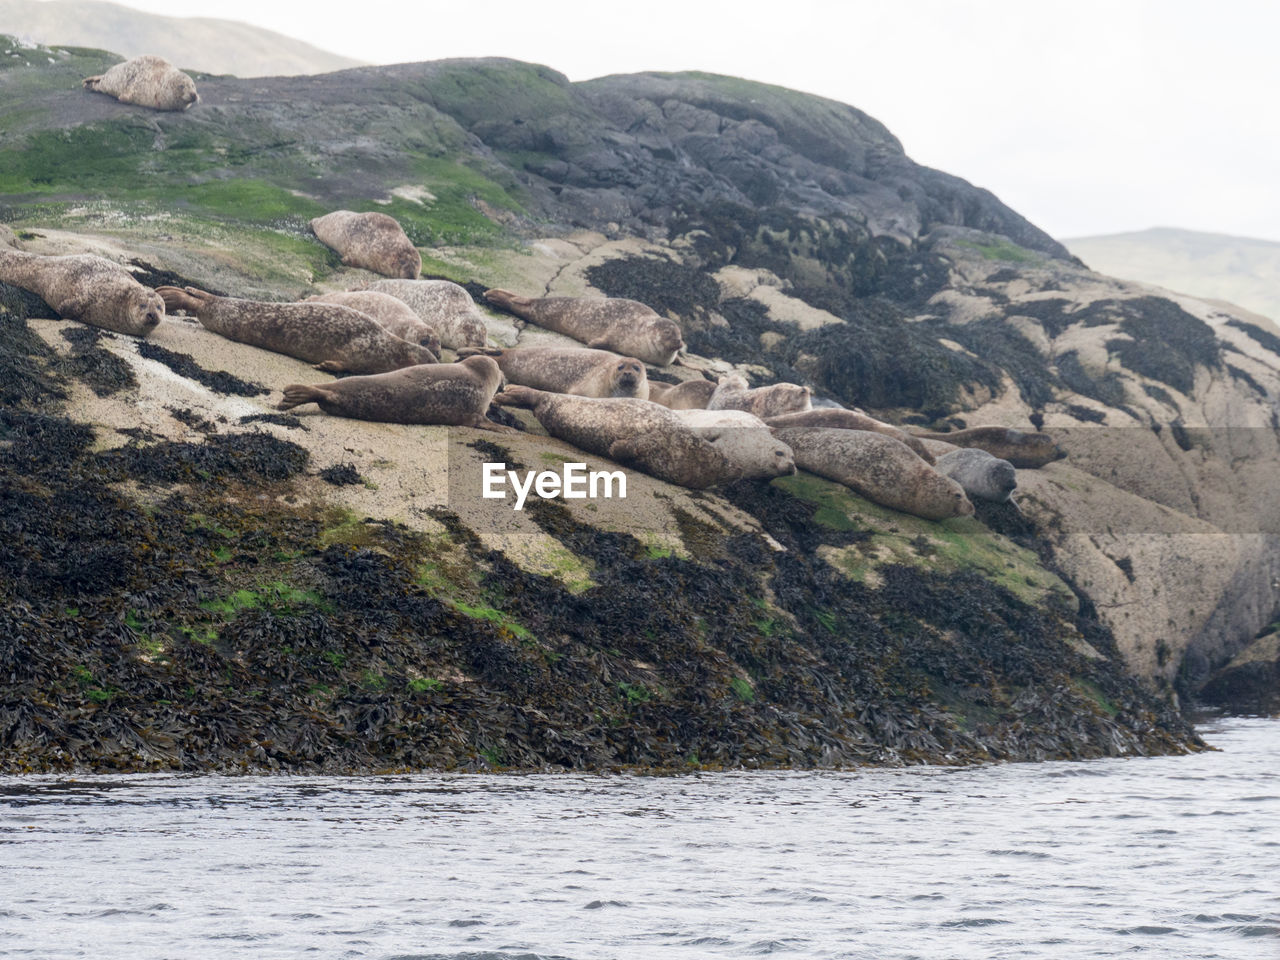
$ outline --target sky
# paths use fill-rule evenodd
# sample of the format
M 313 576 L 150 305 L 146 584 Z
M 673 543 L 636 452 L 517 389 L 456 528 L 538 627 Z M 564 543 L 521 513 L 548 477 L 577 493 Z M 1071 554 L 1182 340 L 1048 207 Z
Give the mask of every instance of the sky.
M 126 0 L 131 7 L 174 16 L 213 16 L 246 21 L 373 64 L 468 56 L 503 56 L 547 64 L 574 80 L 646 70 L 698 70 L 735 75 L 815 93 L 854 105 L 887 125 L 914 159 L 986 187 L 1033 222 L 1060 238 L 1171 226 L 1280 241 L 1280 108 L 1280 4 L 1269 0 L 898 0 L 650 0 L 630 5 L 624 0 L 507 0 L 440 3 L 435 0 L 280 0 Z

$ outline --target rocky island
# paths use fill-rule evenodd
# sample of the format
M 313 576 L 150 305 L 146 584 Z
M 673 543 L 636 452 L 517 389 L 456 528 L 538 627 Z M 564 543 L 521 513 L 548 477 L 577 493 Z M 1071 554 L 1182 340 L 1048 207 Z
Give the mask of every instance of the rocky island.
M 224 338 L 172 313 L 142 339 L 69 321 L 17 285 L 0 291 L 0 770 L 374 771 L 423 769 L 658 770 L 1073 758 L 1199 749 L 1184 710 L 1201 696 L 1249 710 L 1275 667 L 1280 511 L 1273 496 L 1279 437 L 1280 330 L 1244 311 L 1098 275 L 988 192 L 910 161 L 888 129 L 852 107 L 766 85 L 704 74 L 646 74 L 571 83 L 550 68 L 505 60 L 448 61 L 249 80 L 193 73 L 200 102 L 163 114 L 88 93 L 79 84 L 121 60 L 109 52 L 0 42 L 0 245 L 38 254 L 95 254 L 127 267 L 141 284 L 275 303 L 366 287 L 378 279 L 318 242 L 307 224 L 336 209 L 391 215 L 420 252 L 422 275 L 455 281 L 471 293 L 498 348 L 563 345 L 567 339 L 491 308 L 482 294 L 497 287 L 531 297 L 601 295 L 637 300 L 680 326 L 688 350 L 679 365 L 647 368 L 653 384 L 737 373 L 751 386 L 800 383 L 822 404 L 861 409 L 906 430 L 941 433 L 990 424 L 1048 433 L 1069 457 L 1017 473 L 1016 503 L 976 503 L 977 515 L 930 521 L 885 508 L 812 473 L 691 490 L 631 471 L 627 500 L 530 500 L 521 511 L 478 495 L 481 463 L 531 471 L 585 458 L 592 470 L 614 466 L 551 437 L 529 415 L 492 410 L 509 432 L 370 422 L 276 409 L 283 386 L 332 380 L 303 361 Z

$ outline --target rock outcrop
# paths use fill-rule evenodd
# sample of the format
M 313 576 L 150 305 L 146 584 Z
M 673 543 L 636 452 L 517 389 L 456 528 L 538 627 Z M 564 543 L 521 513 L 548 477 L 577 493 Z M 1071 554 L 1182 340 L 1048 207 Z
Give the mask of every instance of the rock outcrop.
M 936 524 L 880 509 L 812 475 L 732 487 L 698 498 L 641 475 L 628 505 L 544 506 L 527 514 L 447 493 L 456 472 L 496 458 L 521 468 L 579 453 L 542 435 L 495 442 L 441 431 L 272 415 L 263 390 L 320 376 L 283 357 L 259 358 L 179 320 L 166 321 L 150 346 L 85 340 L 15 291 L 0 290 L 9 317 L 1 389 L 5 468 L 32 472 L 11 490 L 57 511 L 23 562 L 34 630 L 61 631 L 94 652 L 89 679 L 59 680 L 59 701 L 125 705 L 129 731 L 161 729 L 166 713 L 132 698 L 164 668 L 197 688 L 260 657 L 262 642 L 308 652 L 273 696 L 288 724 L 235 697 L 234 711 L 263 734 L 221 749 L 212 737 L 178 763 L 296 767 L 642 765 L 802 763 L 1041 757 L 1177 749 L 1192 743 L 1170 709 L 1275 619 L 1280 553 L 1273 502 L 1280 332 L 1239 312 L 1096 275 L 988 192 L 913 163 L 884 127 L 853 108 L 761 84 L 696 74 L 613 77 L 576 85 L 545 67 L 508 61 L 450 61 L 261 80 L 201 79 L 202 103 L 182 116 L 144 117 L 67 84 L 113 60 L 92 51 L 56 49 L 0 61 L 0 215 L 26 250 L 106 254 L 152 285 L 188 283 L 229 296 L 281 300 L 367 285 L 374 276 L 343 265 L 306 233 L 306 221 L 328 208 L 386 211 L 423 251 L 423 274 L 536 295 L 602 294 L 639 300 L 680 323 L 691 352 L 684 365 L 648 372 L 665 381 L 738 372 L 754 387 L 782 380 L 810 385 L 817 401 L 862 407 L 888 422 L 937 430 L 986 423 L 1052 431 L 1072 456 L 1018 476 L 1019 502 Z M 151 562 L 76 602 L 94 576 L 63 546 L 77 502 L 60 475 L 107 485 L 100 516 L 141 530 L 92 570 L 198 548 L 189 591 L 146 592 Z M 556 334 L 488 315 L 489 337 L 502 346 L 563 343 Z M 19 717 L 31 758 L 78 742 Z M 319 704 L 332 722 L 307 734 L 325 745 L 300 756 L 295 718 Z M 154 736 L 113 755 L 123 766 L 167 764 Z M 323 614 L 379 643 L 359 650 L 324 632 Z M 47 662 L 74 675 L 73 648 L 58 647 Z M 443 729 L 412 747 L 391 731 Z M 421 645 L 424 635 L 466 637 L 469 645 Z M 178 518 L 198 502 L 203 520 L 191 531 Z M 37 437 L 63 438 L 42 454 Z M 70 606 L 94 615 L 70 624 Z

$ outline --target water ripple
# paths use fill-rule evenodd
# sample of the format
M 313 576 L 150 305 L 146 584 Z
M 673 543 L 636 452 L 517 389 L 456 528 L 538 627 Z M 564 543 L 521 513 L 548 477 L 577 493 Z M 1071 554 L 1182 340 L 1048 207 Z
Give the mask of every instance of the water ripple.
M 113 960 L 200 956 L 202 960 L 292 960 L 305 955 L 373 960 L 674 960 L 758 956 L 823 960 L 1015 956 L 1041 960 L 1132 956 L 1276 960 L 1280 932 L 1274 878 L 1280 875 L 1280 721 L 1219 721 L 1204 734 L 1222 751 L 1183 757 L 951 768 L 813 772 L 697 774 L 675 779 L 619 776 L 395 776 L 364 779 L 150 776 L 0 778 L 0 957 Z

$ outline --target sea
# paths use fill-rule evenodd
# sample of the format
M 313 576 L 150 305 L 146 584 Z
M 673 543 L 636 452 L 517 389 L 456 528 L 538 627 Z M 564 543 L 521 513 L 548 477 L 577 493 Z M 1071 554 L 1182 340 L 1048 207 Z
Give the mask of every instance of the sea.
M 1280 719 L 1209 720 L 1200 730 L 1214 750 L 1187 756 L 843 771 L 701 773 L 670 777 L 602 775 L 415 775 L 360 778 L 144 775 L 0 777 L 0 957 L 56 958 L 377 958 L 383 960 L 488 960 L 759 957 L 886 958 L 1280 958 Z

